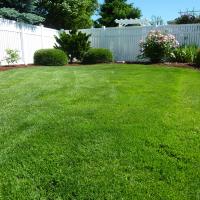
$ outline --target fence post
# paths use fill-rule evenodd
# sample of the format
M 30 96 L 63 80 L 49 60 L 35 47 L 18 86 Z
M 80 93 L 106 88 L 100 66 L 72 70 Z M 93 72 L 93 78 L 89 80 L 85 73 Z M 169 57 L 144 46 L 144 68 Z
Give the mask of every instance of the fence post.
M 43 36 L 43 30 L 44 26 L 42 24 L 40 25 L 41 31 L 41 49 L 45 48 L 44 47 Z
M 23 25 L 24 24 L 20 23 L 20 38 L 21 46 L 22 58 L 23 64 L 27 65 L 25 54 L 24 38 L 24 34 Z

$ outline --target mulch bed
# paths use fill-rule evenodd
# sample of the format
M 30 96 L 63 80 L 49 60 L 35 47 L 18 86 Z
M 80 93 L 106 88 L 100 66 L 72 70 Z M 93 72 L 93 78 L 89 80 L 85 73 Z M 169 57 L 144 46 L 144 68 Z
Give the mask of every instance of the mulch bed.
M 198 69 L 199 71 L 199 68 L 195 67 L 193 64 L 189 63 L 172 63 L 168 62 L 162 63 L 157 63 L 153 64 L 148 62 L 126 62 L 126 64 L 139 64 L 148 65 L 161 66 L 172 67 L 187 68 Z
M 35 66 L 33 65 L 12 65 L 8 66 L 0 66 L 0 71 L 4 71 L 18 68 L 25 68 Z
M 23 65 L 13 65 L 7 66 L 9 65 L 4 65 L 0 66 L 0 71 L 13 70 L 11 69 L 24 68 L 33 67 L 37 67 L 37 65 L 29 64 L 30 65 L 25 65 L 21 64 Z M 72 63 L 74 64 L 69 64 L 65 65 L 66 67 L 71 66 L 81 66 L 81 64 L 77 63 Z
M 194 68 L 192 69 L 196 68 L 191 64 L 185 63 L 158 63 L 153 65 L 157 66 L 161 66 L 172 67 L 189 68 Z M 32 65 L 30 64 L 28 65 L 20 65 L 4 66 L 0 66 L 0 71 L 13 70 L 11 69 L 21 68 L 36 67 L 38 66 L 32 64 Z M 126 62 L 126 64 L 139 64 L 148 65 L 152 65 L 151 63 L 143 63 L 139 62 L 141 63 L 135 62 Z M 66 67 L 69 66 L 80 66 L 80 64 L 79 63 L 75 63 L 73 64 L 69 64 L 65 65 Z M 123 63 L 119 63 L 117 64 L 121 64 Z
M 189 63 L 159 63 L 154 65 L 164 66 L 173 67 L 188 68 L 195 68 L 195 66 Z

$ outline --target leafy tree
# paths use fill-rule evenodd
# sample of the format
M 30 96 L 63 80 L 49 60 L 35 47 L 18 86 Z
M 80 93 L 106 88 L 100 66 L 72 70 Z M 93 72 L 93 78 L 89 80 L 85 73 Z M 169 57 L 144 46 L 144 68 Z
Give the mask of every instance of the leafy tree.
M 85 34 L 87 33 L 78 32 L 75 30 L 71 30 L 68 35 L 65 31 L 61 31 L 59 34 L 59 37 L 55 36 L 56 41 L 57 43 L 55 46 L 55 48 L 63 50 L 68 56 L 69 59 L 71 64 L 75 58 L 80 61 L 82 60 L 84 55 L 90 48 L 90 43 L 89 39 L 90 35 Z
M 7 19 L 14 20 L 27 23 L 33 24 L 37 24 L 41 23 L 44 19 L 36 14 L 36 0 L 4 0 L 0 2 L 0 17 Z
M 196 16 L 189 14 L 187 15 L 183 15 L 176 19 L 175 20 L 175 24 L 191 24 L 200 23 L 200 16 Z
M 91 27 L 93 23 L 91 19 L 91 17 L 96 9 L 98 4 L 97 5 L 97 0 L 39 0 L 38 5 L 38 13 L 45 17 L 46 20 L 45 20 L 44 24 L 48 27 L 54 28 L 57 29 L 65 29 L 70 30 L 74 28 L 77 29 L 83 28 L 87 28 Z
M 118 25 L 115 22 L 116 19 L 120 19 L 133 18 L 131 19 L 140 18 L 141 16 L 141 10 L 137 8 L 134 7 L 133 4 L 129 4 L 128 5 L 127 0 L 105 0 L 105 2 L 100 8 L 100 13 L 99 13 L 101 17 L 98 20 L 99 24 L 100 24 L 103 26 L 110 27 L 114 27 Z

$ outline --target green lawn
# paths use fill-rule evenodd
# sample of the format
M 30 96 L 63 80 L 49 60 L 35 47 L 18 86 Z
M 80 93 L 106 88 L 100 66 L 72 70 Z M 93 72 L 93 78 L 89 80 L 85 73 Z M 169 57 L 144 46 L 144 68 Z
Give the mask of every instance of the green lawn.
M 0 72 L 0 199 L 5 200 L 18 199 L 16 200 L 45 199 L 59 200 L 64 199 L 100 199 L 148 200 L 152 199 L 159 200 L 200 200 L 200 72 L 196 70 L 175 68 L 137 65 L 112 65 L 105 65 L 70 67 L 34 67 Z

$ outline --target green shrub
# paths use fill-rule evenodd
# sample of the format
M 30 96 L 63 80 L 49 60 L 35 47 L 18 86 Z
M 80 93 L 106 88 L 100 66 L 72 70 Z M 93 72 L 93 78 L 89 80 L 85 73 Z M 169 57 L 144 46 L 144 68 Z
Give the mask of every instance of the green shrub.
M 200 49 L 198 49 L 197 52 L 195 60 L 195 64 L 199 69 L 200 67 Z
M 113 61 L 113 55 L 112 53 L 109 49 L 105 49 L 101 48 L 97 49 L 93 48 L 95 49 L 91 49 L 84 55 L 83 60 L 83 64 L 90 64 L 105 63 L 109 63 Z
M 56 41 L 55 48 L 63 50 L 66 54 L 70 60 L 70 63 L 72 63 L 74 59 L 76 59 L 80 61 L 82 61 L 84 55 L 90 48 L 90 43 L 89 39 L 90 35 L 85 34 L 87 33 L 78 32 L 75 30 L 71 30 L 68 35 L 65 31 L 61 31 L 59 35 L 59 37 L 55 36 Z
M 170 59 L 170 61 L 184 63 L 193 63 L 195 59 L 197 50 L 197 46 L 195 45 L 190 45 L 188 46 L 184 45 L 184 46 L 176 48 L 171 54 Z
M 5 59 L 8 65 L 13 64 L 18 62 L 20 58 L 19 51 L 17 50 L 10 49 L 6 49 L 6 53 L 7 55 Z
M 34 64 L 37 65 L 54 66 L 62 66 L 66 64 L 67 64 L 68 60 L 66 55 L 62 50 L 56 49 L 42 49 L 37 51 L 36 51 L 34 55 Z

